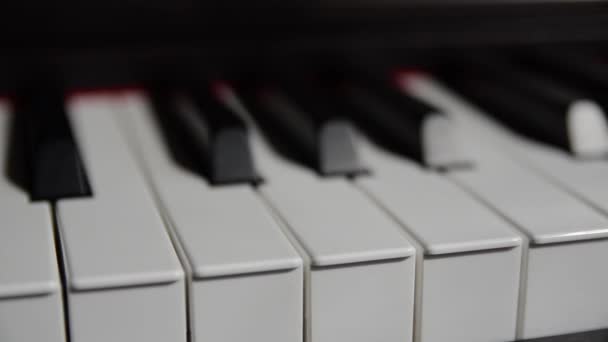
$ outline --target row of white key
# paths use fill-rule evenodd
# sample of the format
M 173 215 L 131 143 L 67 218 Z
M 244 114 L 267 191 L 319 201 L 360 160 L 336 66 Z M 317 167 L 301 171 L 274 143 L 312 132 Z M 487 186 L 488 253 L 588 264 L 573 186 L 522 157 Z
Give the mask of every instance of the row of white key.
M 193 322 L 193 341 L 217 340 L 236 341 L 247 339 L 271 341 L 302 341 L 304 337 L 312 341 L 334 341 L 339 340 L 368 341 L 375 338 L 388 341 L 406 341 L 411 335 L 414 277 L 413 248 L 393 223 L 344 180 L 321 181 L 307 171 L 278 159 L 257 135 L 253 135 L 254 155 L 268 184 L 261 186 L 255 198 L 253 189 L 245 185 L 212 188 L 201 182 L 199 177 L 177 167 L 172 161 L 152 122 L 151 112 L 144 98 L 134 95 L 125 98 L 128 111 L 122 113 L 137 146 L 147 171 L 156 186 L 159 198 L 190 263 L 210 264 L 208 270 L 228 269 L 218 281 L 215 274 L 210 274 L 210 290 L 201 286 L 199 295 L 191 290 L 191 315 L 198 322 Z M 218 204 L 212 216 L 202 207 L 208 202 L 221 200 L 226 196 L 226 202 Z M 230 300 L 249 296 L 249 301 L 237 300 L 228 315 L 221 315 L 222 307 L 231 308 Z M 236 267 L 233 258 L 249 264 L 247 268 Z M 194 207 L 190 213 L 178 208 L 182 204 Z M 202 329 L 202 324 L 225 329 Z M 265 202 L 277 210 L 261 208 Z M 198 310 L 209 310 L 208 315 L 199 315 Z M 195 296 L 201 296 L 201 302 L 192 301 Z M 238 327 L 227 334 L 226 327 Z M 210 303 L 208 299 L 214 296 L 219 299 Z M 276 221 L 265 219 L 274 214 Z M 240 282 L 238 289 L 229 284 Z M 244 292 L 238 295 L 239 288 Z
M 115 112 L 117 120 L 121 122 L 144 166 L 149 180 L 152 184 L 166 220 L 187 269 L 189 288 L 190 333 L 193 341 L 301 341 L 303 329 L 302 311 L 303 303 L 303 283 L 302 261 L 280 229 L 271 214 L 257 198 L 253 188 L 247 185 L 211 187 L 200 176 L 181 167 L 173 161 L 158 125 L 152 119 L 150 106 L 142 96 L 134 95 L 124 97 L 122 110 Z
M 3 216 L 8 218 L 0 231 L 0 341 L 47 341 L 54 342 L 75 341 L 185 341 L 187 328 L 185 304 L 185 284 L 182 268 L 144 181 L 125 144 L 118 127 L 111 116 L 114 110 L 103 98 L 76 98 L 69 102 L 69 113 L 94 191 L 94 197 L 62 200 L 52 207 L 47 203 L 30 203 L 27 193 L 4 178 L 0 181 Z M 1 149 L 3 154 L 7 152 L 9 113 L 3 105 L 1 114 L 2 138 Z M 53 237 L 53 215 L 57 232 Z M 63 281 L 60 281 L 59 269 L 63 270 Z
M 577 238 L 587 230 L 554 231 L 565 218 L 608 228 L 606 219 L 559 188 L 508 162 L 482 164 L 503 166 L 522 183 L 549 193 L 544 200 L 565 209 L 556 221 L 524 210 L 507 212 L 521 202 L 500 201 L 503 184 L 497 170 L 486 173 L 454 173 L 449 176 L 467 190 L 458 187 L 447 178 L 427 172 L 362 140 L 360 152 L 375 174 L 350 182 L 344 179 L 325 179 L 278 156 L 256 131 L 252 135 L 255 158 L 266 183 L 256 189 L 244 185 L 215 188 L 172 161 L 143 94 L 135 93 L 122 96 L 90 96 L 73 99 L 70 108 L 70 117 L 93 188 L 93 198 L 61 201 L 56 207 L 60 239 L 64 249 L 69 329 L 71 341 L 168 341 L 187 341 L 188 318 L 192 341 L 239 341 L 245 339 L 271 341 L 446 341 L 501 341 L 530 336 L 548 335 L 597 325 L 565 324 L 555 312 L 540 312 L 544 305 L 572 309 L 575 283 L 566 280 L 560 266 L 580 263 L 601 252 L 601 247 L 571 250 L 572 244 L 557 244 L 555 249 L 536 245 L 556 243 L 555 235 Z M 28 252 L 54 261 L 50 209 L 42 217 L 40 240 L 47 247 Z M 53 282 L 57 319 L 63 319 L 57 270 L 47 264 L 45 281 Z M 491 195 L 476 193 L 486 186 L 498 199 L 489 205 L 508 220 L 503 220 L 467 194 L 468 190 L 485 199 Z M 23 207 L 34 208 L 25 194 L 6 183 Z M 137 156 L 153 192 L 149 192 L 133 156 Z M 555 280 L 562 283 L 548 291 L 546 282 Z M 592 276 L 591 271 L 579 266 L 582 278 Z M 0 290 L 11 285 L 0 276 Z M 36 265 L 26 265 L 28 269 L 43 275 Z M 604 236 L 600 228 L 588 238 Z M 532 231 L 519 230 L 523 224 L 530 224 Z M 597 320 L 602 312 L 587 312 Z M 25 295 L 30 306 L 34 292 Z M 15 261 L 5 267 L 24 265 Z M 10 279 L 22 280 L 16 272 Z M 8 291 L 7 299 L 18 296 Z M 548 230 L 535 231 L 539 225 Z
M 608 182 L 604 179 L 608 165 L 601 161 L 577 161 L 563 152 L 540 145 L 514 135 L 490 120 L 481 112 L 428 76 L 414 75 L 403 79 L 404 90 L 438 107 L 454 119 L 468 137 L 469 150 L 475 152 L 477 172 L 452 174 L 452 178 L 514 224 L 530 242 L 522 267 L 528 270 L 521 286 L 522 299 L 519 311 L 518 338 L 526 338 L 604 328 L 608 319 L 608 277 L 603 262 L 608 255 L 608 220 L 605 215 L 608 207 Z
M 402 341 L 413 340 L 412 331 L 416 331 L 416 340 L 441 341 L 450 336 L 463 340 L 480 341 L 514 339 L 515 333 L 521 247 L 521 239 L 508 225 L 472 199 L 463 191 L 436 175 L 430 175 L 399 159 L 387 156 L 374 158 L 374 148 L 369 144 L 368 161 L 381 174 L 378 179 L 361 180 L 359 186 L 375 192 L 400 217 L 396 220 L 379 209 L 355 186 L 342 179 L 322 179 L 315 174 L 283 159 L 270 148 L 258 133 L 252 134 L 255 159 L 266 182 L 258 190 L 263 201 L 267 202 L 285 232 L 303 257 L 305 285 L 304 305 L 306 336 L 307 341 L 368 340 Z M 151 116 L 144 100 L 130 97 L 131 116 L 141 119 L 130 128 L 149 132 Z M 153 139 L 145 140 L 139 136 L 138 145 L 149 150 L 162 150 L 162 146 L 154 146 Z M 420 191 L 406 191 L 415 186 L 430 194 L 424 203 L 419 203 Z M 147 162 L 148 172 L 161 176 L 163 168 Z M 426 206 L 446 215 L 440 216 L 418 211 Z M 418 310 L 418 319 L 414 320 L 414 301 Z M 412 244 L 418 246 L 418 255 L 414 257 Z M 467 228 L 463 230 L 454 230 L 454 225 Z M 397 177 L 383 177 L 392 173 Z M 395 186 L 395 181 L 404 187 Z M 416 240 L 422 236 L 427 240 Z M 484 280 L 487 275 L 492 281 Z

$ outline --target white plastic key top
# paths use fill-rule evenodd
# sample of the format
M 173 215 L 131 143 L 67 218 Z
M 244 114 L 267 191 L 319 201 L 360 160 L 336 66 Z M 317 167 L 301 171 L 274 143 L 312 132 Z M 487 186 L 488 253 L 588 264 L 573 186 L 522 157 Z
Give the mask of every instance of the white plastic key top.
M 91 198 L 63 200 L 58 202 L 56 211 L 66 262 L 70 327 L 71 342 L 186 341 L 186 308 L 184 274 L 163 223 L 151 197 L 114 119 L 113 113 L 116 109 L 111 99 L 102 95 L 80 95 L 69 100 L 69 116 L 89 177 L 93 194 Z
M 197 342 L 214 341 L 235 342 L 240 341 L 301 342 L 303 337 L 303 280 L 302 261 L 285 236 L 271 214 L 248 184 L 212 186 L 201 176 L 182 167 L 173 160 L 160 126 L 153 116 L 153 109 L 143 93 L 134 93 L 124 96 L 122 110 L 115 115 L 122 124 L 123 130 L 132 143 L 152 184 L 167 221 L 170 225 L 176 242 L 180 247 L 183 261 L 187 265 L 190 305 L 190 329 L 192 340 Z
M 373 198 L 394 217 L 399 221 L 405 230 L 418 243 L 416 302 L 416 341 L 435 342 L 452 340 L 463 341 L 506 341 L 515 339 L 521 256 L 521 238 L 507 222 L 490 211 L 456 186 L 435 173 L 428 171 L 401 157 L 380 149 L 361 137 L 359 145 L 363 161 L 370 165 L 373 177 L 362 177 L 355 180 L 356 184 Z
M 515 224 L 531 240 L 524 266 L 527 271 L 521 286 L 522 301 L 520 308 L 518 338 L 531 338 L 604 328 L 608 327 L 608 275 L 605 271 L 605 261 L 608 256 L 608 219 L 576 198 L 575 194 L 598 207 L 600 197 L 591 198 L 590 194 L 608 188 L 608 181 L 603 180 L 598 169 L 606 167 L 599 163 L 582 163 L 565 157 L 563 153 L 528 142 L 507 132 L 484 117 L 481 112 L 427 76 L 410 77 L 404 85 L 405 90 L 441 108 L 458 120 L 469 135 L 471 146 L 476 146 L 477 163 L 480 167 L 478 174 L 453 174 L 454 178 Z M 547 170 L 547 159 L 552 155 L 563 169 Z M 498 160 L 500 154 L 504 155 L 510 160 Z M 576 169 L 584 170 L 577 174 Z M 562 189 L 571 190 L 569 194 Z
M 252 130 L 252 146 L 255 159 L 262 176 L 266 181 L 259 189 L 260 194 L 274 210 L 277 217 L 305 260 L 305 302 L 306 342 L 332 342 L 339 341 L 362 342 L 374 341 L 397 342 L 412 340 L 414 293 L 414 276 L 415 250 L 394 222 L 343 178 L 325 178 L 318 176 L 312 171 L 287 160 L 276 153 L 267 143 L 258 130 Z M 246 111 L 234 101 L 234 108 L 247 115 Z
M 26 191 L 14 184 L 4 174 L 0 178 L 0 215 L 3 219 L 0 229 L 0 340 L 4 342 L 39 341 L 64 342 L 66 338 L 61 288 L 53 234 L 53 224 L 50 206 L 45 203 L 31 203 Z M 3 100 L 0 104 L 0 162 L 3 171 L 8 168 L 9 140 L 12 117 L 10 105 Z

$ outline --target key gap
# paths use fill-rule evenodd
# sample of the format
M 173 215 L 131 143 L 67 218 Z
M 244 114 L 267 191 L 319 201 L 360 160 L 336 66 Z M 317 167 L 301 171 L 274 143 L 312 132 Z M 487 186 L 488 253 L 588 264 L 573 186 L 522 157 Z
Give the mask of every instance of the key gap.
M 51 213 L 53 228 L 53 232 L 55 248 L 61 284 L 61 292 L 63 308 L 64 324 L 66 342 L 70 342 L 71 340 L 69 313 L 68 293 L 67 276 L 67 270 L 61 237 L 56 211 L 57 210 L 55 200 L 49 204 L 51 204 Z

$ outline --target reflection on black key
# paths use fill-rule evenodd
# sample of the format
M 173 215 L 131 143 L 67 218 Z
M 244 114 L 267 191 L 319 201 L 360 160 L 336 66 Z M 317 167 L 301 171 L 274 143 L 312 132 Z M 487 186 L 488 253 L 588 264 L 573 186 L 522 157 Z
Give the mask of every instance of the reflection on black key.
M 27 119 L 27 132 L 26 136 L 28 143 L 29 189 L 31 199 L 35 201 L 42 200 L 57 200 L 63 198 L 87 196 L 91 196 L 91 191 L 86 174 L 70 126 L 65 110 L 64 96 L 49 89 L 44 89 L 35 92 L 31 92 L 20 98 L 17 110 L 17 115 L 24 115 Z
M 343 113 L 337 111 L 328 93 L 321 89 L 314 89 L 315 85 L 302 80 L 300 85 L 295 81 L 279 82 L 279 85 L 248 92 L 244 97 L 245 103 L 249 106 L 252 115 L 264 133 L 278 150 L 294 160 L 299 162 L 323 175 L 350 175 L 359 173 L 364 171 L 359 159 L 355 145 L 355 134 L 350 124 Z
M 471 166 L 471 161 L 466 157 L 461 148 L 457 130 L 452 120 L 435 109 L 401 92 L 395 87 L 381 81 L 368 78 L 362 81 L 365 85 L 358 82 L 347 83 L 342 87 L 344 99 L 354 120 L 358 122 L 359 127 L 377 141 L 396 152 L 415 160 L 425 166 L 438 169 L 458 168 Z
M 486 112 L 517 132 L 532 138 L 565 150 L 579 157 L 592 158 L 604 156 L 608 151 L 608 130 L 602 109 L 593 101 L 561 84 L 546 79 L 541 76 L 495 59 L 481 59 L 474 62 L 466 62 L 438 72 L 438 76 L 452 88 L 483 108 Z
M 203 166 L 205 175 L 212 184 L 225 184 L 245 182 L 255 182 L 259 180 L 254 165 L 250 149 L 247 129 L 244 122 L 227 108 L 216 95 L 211 86 L 204 85 L 191 88 L 185 92 L 171 95 L 172 107 L 175 117 L 180 123 L 179 127 L 183 128 L 193 148 L 200 155 L 192 157 L 202 159 Z

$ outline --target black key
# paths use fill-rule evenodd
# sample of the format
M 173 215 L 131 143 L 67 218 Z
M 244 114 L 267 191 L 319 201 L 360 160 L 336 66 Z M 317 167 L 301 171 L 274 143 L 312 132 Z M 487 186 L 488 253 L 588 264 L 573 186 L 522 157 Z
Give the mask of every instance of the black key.
M 29 169 L 29 191 L 32 201 L 47 200 L 56 200 L 64 198 L 90 196 L 91 190 L 65 110 L 65 100 L 63 94 L 49 89 L 41 89 L 34 92 L 29 92 L 20 98 L 17 108 L 17 115 L 22 115 L 26 117 L 26 136 L 28 148 L 27 162 Z
M 192 157 L 201 161 L 206 178 L 213 184 L 252 183 L 258 182 L 259 178 L 255 169 L 249 144 L 248 131 L 244 122 L 223 103 L 214 90 L 212 85 L 206 85 L 192 86 L 184 92 L 170 94 L 171 109 L 180 128 L 190 144 L 190 148 L 198 155 Z
M 359 80 L 345 82 L 342 87 L 343 99 L 348 107 L 353 119 L 357 122 L 359 127 L 380 144 L 427 167 L 438 169 L 445 169 L 467 167 L 472 165 L 470 159 L 466 157 L 461 148 L 457 130 L 451 119 L 430 106 L 401 92 L 398 88 L 387 81 L 367 75 L 361 75 Z
M 541 71 L 543 75 L 553 80 L 565 83 L 590 96 L 602 106 L 604 110 L 608 110 L 608 98 L 606 95 L 606 89 L 608 89 L 608 65 L 606 60 L 601 60 L 600 56 L 592 51 L 570 51 L 546 49 L 539 49 L 531 52 L 518 55 L 517 60 L 531 69 Z
M 319 85 L 303 80 L 279 81 L 273 86 L 247 92 L 244 98 L 251 110 L 252 115 L 264 133 L 278 150 L 292 159 L 316 171 L 322 175 L 352 175 L 365 171 L 360 162 L 355 145 L 355 132 L 343 113 L 336 110 L 331 97 L 329 93 Z
M 565 150 L 578 157 L 595 158 L 604 156 L 608 151 L 608 128 L 600 106 L 574 90 L 545 78 L 540 75 L 500 60 L 490 58 L 463 62 L 447 69 L 440 70 L 436 75 L 454 89 L 481 107 L 490 115 L 518 133 Z

